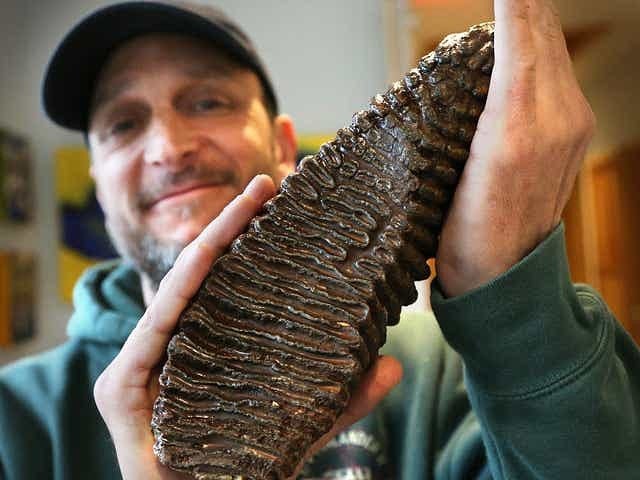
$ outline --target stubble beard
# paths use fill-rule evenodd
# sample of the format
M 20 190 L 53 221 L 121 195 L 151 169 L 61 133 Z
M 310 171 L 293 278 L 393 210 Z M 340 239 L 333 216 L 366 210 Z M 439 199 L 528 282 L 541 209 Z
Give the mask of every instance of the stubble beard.
M 178 257 L 187 244 L 181 242 L 162 240 L 143 228 L 130 225 L 126 222 L 112 221 L 107 220 L 106 225 L 107 232 L 115 248 L 121 257 L 147 279 L 153 292 L 157 291 L 162 280 L 173 266 Z M 244 188 L 235 172 L 231 169 L 210 169 L 202 165 L 189 167 L 177 174 L 169 174 L 152 190 L 144 192 L 138 197 L 137 208 L 139 214 L 146 208 L 150 198 L 154 197 L 157 191 L 161 191 L 168 186 L 178 183 L 187 179 L 199 178 L 204 179 L 214 179 L 222 184 L 227 184 L 239 191 Z M 194 209 L 200 208 L 194 204 L 183 205 L 179 212 L 180 219 L 186 221 L 193 215 Z M 262 169 L 255 172 L 256 175 L 261 172 L 270 174 L 275 179 L 275 170 Z M 274 155 L 275 145 L 272 141 L 270 154 Z
M 142 275 L 147 278 L 154 293 L 158 290 L 161 281 L 169 271 L 186 245 L 180 242 L 172 242 L 160 239 L 146 231 L 134 229 L 127 226 L 116 227 L 107 223 L 107 231 L 117 251 L 125 262 L 129 264 Z
M 181 242 L 161 239 L 144 228 L 141 222 L 137 225 L 132 225 L 119 218 L 107 219 L 106 228 L 109 236 L 114 246 L 121 257 L 147 279 L 153 292 L 157 292 L 161 281 L 169 271 L 186 245 Z M 156 198 L 169 188 L 187 181 L 194 180 L 208 181 L 230 186 L 237 190 L 239 180 L 234 171 L 230 169 L 214 169 L 201 165 L 192 165 L 177 173 L 168 173 L 154 186 L 141 192 L 136 201 L 136 211 L 140 219 Z M 179 209 L 176 216 L 179 221 L 188 221 L 194 214 L 195 210 L 202 207 L 194 203 L 182 205 Z

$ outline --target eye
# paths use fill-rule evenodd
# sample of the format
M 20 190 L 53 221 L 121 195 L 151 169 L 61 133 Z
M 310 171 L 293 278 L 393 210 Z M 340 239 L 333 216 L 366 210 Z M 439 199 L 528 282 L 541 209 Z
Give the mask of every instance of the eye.
M 126 119 L 120 120 L 113 124 L 109 130 L 109 135 L 121 135 L 131 130 L 135 127 L 136 123 L 134 119 L 130 118 Z
M 198 113 L 202 113 L 205 112 L 210 111 L 218 107 L 222 106 L 222 102 L 216 99 L 212 98 L 205 98 L 195 102 L 193 106 L 193 110 Z

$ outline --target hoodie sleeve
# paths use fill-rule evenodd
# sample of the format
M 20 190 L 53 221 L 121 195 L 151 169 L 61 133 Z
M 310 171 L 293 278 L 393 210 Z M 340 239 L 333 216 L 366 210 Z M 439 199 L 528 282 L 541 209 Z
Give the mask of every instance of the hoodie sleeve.
M 460 297 L 445 299 L 436 286 L 433 291 L 432 304 L 446 340 L 460 353 L 464 362 L 467 388 L 473 408 L 478 418 L 493 479 L 576 478 L 604 479 L 633 478 L 640 470 L 640 357 L 638 348 L 612 315 L 598 294 L 587 286 L 571 285 L 564 245 L 563 229 L 561 225 L 528 256 L 503 275 L 486 285 Z

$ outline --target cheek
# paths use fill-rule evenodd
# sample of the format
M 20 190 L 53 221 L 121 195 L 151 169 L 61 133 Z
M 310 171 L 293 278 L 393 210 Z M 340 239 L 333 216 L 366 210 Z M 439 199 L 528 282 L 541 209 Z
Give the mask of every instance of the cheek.
M 247 124 L 243 130 L 244 136 L 251 145 L 263 152 L 268 152 L 270 155 L 273 145 L 273 128 L 272 121 L 268 115 L 261 101 L 255 99 L 249 111 Z
M 271 173 L 273 169 L 273 157 L 272 146 L 266 138 L 254 129 L 247 128 L 243 134 L 243 138 L 244 142 L 238 146 L 239 155 L 237 156 L 238 160 L 238 165 L 243 177 L 252 176 L 262 172 Z M 251 178 L 245 178 L 246 182 Z
M 266 173 L 272 176 L 276 173 L 276 164 L 274 156 L 272 140 L 268 128 L 257 125 L 253 122 L 246 121 L 244 122 L 231 122 L 207 129 L 200 129 L 201 136 L 206 139 L 218 153 L 213 155 L 213 162 L 220 162 L 219 166 L 223 164 L 228 168 L 233 169 L 238 180 L 237 187 L 241 189 L 258 173 Z
M 270 133 L 266 126 L 254 120 L 254 121 L 247 123 L 242 130 L 242 137 L 246 145 L 255 150 L 264 151 L 270 146 Z
M 244 126 L 241 132 L 241 138 L 242 142 L 237 146 L 237 162 L 245 184 L 252 178 L 259 173 L 266 173 L 272 176 L 276 173 L 276 163 L 273 141 L 269 126 L 258 122 L 251 122 Z
M 112 221 L 132 223 L 135 219 L 136 215 L 136 210 L 134 200 L 136 198 L 137 186 L 137 175 L 134 169 L 118 167 L 117 162 L 110 162 L 110 165 L 104 164 L 97 168 L 94 167 L 94 177 L 97 193 L 99 197 L 101 206 L 107 218 Z M 119 165 L 127 165 L 123 163 Z

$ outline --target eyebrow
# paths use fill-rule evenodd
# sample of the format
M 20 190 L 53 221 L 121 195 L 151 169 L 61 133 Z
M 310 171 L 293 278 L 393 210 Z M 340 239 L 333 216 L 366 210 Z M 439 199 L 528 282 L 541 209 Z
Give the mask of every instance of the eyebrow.
M 187 76 L 199 79 L 220 77 L 218 78 L 229 78 L 233 72 L 243 69 L 243 67 L 226 62 L 209 62 L 193 64 L 182 68 L 182 72 Z M 105 88 L 98 89 L 91 103 L 90 111 L 95 112 L 102 106 L 110 102 L 132 88 L 133 82 L 131 78 L 126 77 L 119 80 Z
M 95 113 L 101 106 L 110 102 L 132 88 L 133 82 L 131 78 L 124 78 L 110 85 L 106 88 L 99 88 L 96 92 L 91 104 L 90 111 Z
M 229 77 L 236 71 L 240 70 L 244 67 L 237 66 L 226 62 L 208 62 L 204 63 L 198 63 L 190 65 L 182 69 L 183 73 L 189 76 L 197 78 L 224 77 Z

